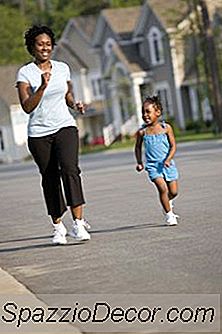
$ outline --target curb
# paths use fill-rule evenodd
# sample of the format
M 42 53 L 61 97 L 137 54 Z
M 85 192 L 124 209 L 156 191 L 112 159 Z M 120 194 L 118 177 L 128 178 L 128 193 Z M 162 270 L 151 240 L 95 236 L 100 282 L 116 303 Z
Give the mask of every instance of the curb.
M 11 275 L 0 267 L 0 304 L 1 310 L 0 329 L 0 333 L 14 333 L 15 331 L 21 334 L 23 333 L 34 334 L 44 334 L 61 333 L 82 334 L 82 332 L 77 328 L 68 324 L 64 324 L 64 327 L 57 324 L 49 327 L 46 323 L 41 324 L 41 329 L 35 327 L 32 322 L 30 327 L 27 323 L 19 328 L 16 328 L 15 321 L 13 325 L 11 320 L 10 323 L 4 323 L 3 319 L 3 315 L 7 316 L 9 319 L 13 320 L 12 318 L 13 313 L 8 314 L 4 314 L 4 310 L 3 308 L 6 303 L 13 300 L 14 303 L 18 305 L 24 301 L 24 306 L 30 306 L 30 309 L 33 304 L 35 308 L 37 305 L 43 308 L 41 309 L 47 310 L 47 305 L 36 297 L 35 295 L 22 284 L 19 282 Z M 19 302 L 16 301 L 19 300 Z

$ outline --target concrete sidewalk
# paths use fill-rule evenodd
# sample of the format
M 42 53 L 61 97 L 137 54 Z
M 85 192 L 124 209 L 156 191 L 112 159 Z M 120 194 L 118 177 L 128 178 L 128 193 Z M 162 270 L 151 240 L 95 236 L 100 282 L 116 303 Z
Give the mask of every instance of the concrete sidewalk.
M 32 309 L 39 306 L 43 310 L 47 310 L 47 305 L 36 297 L 34 294 L 12 276 L 5 271 L 0 267 L 0 304 L 1 309 L 0 314 L 1 314 L 0 325 L 0 333 L 4 334 L 9 333 L 21 333 L 19 334 L 27 333 L 32 334 L 36 333 L 41 334 L 64 333 L 77 334 L 83 333 L 78 329 L 68 324 L 63 324 L 59 323 L 53 324 L 49 324 L 43 323 L 35 325 L 32 321 L 24 321 L 18 329 L 17 322 L 19 313 L 19 309 L 8 307 L 7 310 L 9 311 L 5 311 L 4 305 L 7 303 L 14 303 L 14 305 L 22 305 L 19 307 L 28 307 Z M 27 318 L 27 311 L 24 315 L 23 319 Z M 15 317 L 15 313 L 17 319 L 13 321 Z M 3 321 L 5 318 L 9 322 Z M 18 311 L 16 315 L 15 310 Z

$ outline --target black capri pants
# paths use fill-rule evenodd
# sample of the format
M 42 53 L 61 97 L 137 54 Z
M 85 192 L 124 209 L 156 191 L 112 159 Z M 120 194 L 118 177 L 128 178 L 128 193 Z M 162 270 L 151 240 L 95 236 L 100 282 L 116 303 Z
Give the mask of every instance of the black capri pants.
M 80 175 L 79 160 L 78 162 L 79 144 L 78 129 L 73 126 L 60 129 L 57 133 L 41 137 L 28 137 L 28 147 L 38 167 L 42 177 L 42 186 L 48 213 L 50 215 L 54 218 L 59 218 L 67 210 L 67 206 L 76 207 L 85 203 L 83 193 Z M 66 202 L 65 202 L 62 189 L 61 180 L 62 179 Z

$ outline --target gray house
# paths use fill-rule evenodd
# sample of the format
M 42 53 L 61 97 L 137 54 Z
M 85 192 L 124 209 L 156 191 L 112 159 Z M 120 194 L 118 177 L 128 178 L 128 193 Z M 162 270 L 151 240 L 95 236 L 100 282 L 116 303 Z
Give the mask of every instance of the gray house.
M 163 118 L 174 120 L 179 129 L 185 129 L 188 122 L 193 122 L 199 120 L 212 121 L 212 109 L 209 101 L 209 97 L 206 93 L 207 85 L 207 77 L 203 75 L 204 58 L 200 69 L 199 58 L 204 55 L 201 47 L 200 34 L 196 33 L 198 20 L 194 16 L 201 10 L 190 5 L 185 1 L 179 0 L 148 0 L 140 7 L 109 9 L 103 10 L 98 19 L 93 39 L 93 45 L 101 58 L 101 71 L 103 75 L 103 84 L 107 105 L 105 119 L 104 136 L 107 143 L 122 135 L 134 133 L 141 122 L 141 103 L 146 95 L 159 94 L 164 108 Z M 221 50 L 222 4 L 221 0 L 214 1 L 206 0 L 209 16 L 216 32 L 215 39 L 218 47 L 217 51 L 221 54 Z M 202 19 L 200 14 L 199 19 Z
M 138 89 L 138 82 L 143 83 L 149 69 L 148 63 L 139 57 L 135 41 L 132 41 L 132 34 L 141 11 L 141 7 L 133 7 L 131 8 L 107 9 L 102 11 L 98 19 L 96 28 L 93 39 L 93 46 L 98 53 L 101 60 L 101 71 L 103 74 L 103 87 L 106 98 L 106 110 L 105 117 L 104 138 L 107 145 L 117 138 L 123 135 L 135 133 L 138 126 L 138 122 L 142 122 L 140 113 L 141 105 L 140 93 Z
M 170 117 L 174 118 L 180 127 L 184 126 L 182 111 L 179 108 L 177 97 L 175 93 L 176 88 L 175 85 L 170 42 L 164 25 L 147 2 L 142 7 L 138 7 L 103 10 L 98 20 L 93 40 L 93 46 L 97 49 L 101 59 L 101 66 L 103 75 L 105 94 L 107 99 L 106 126 L 104 130 L 104 134 L 108 141 L 122 135 L 133 134 L 142 122 L 141 113 L 142 102 L 146 95 L 155 94 L 159 94 L 164 106 L 164 117 Z
M 206 122 L 211 121 L 213 117 L 207 84 L 210 75 L 207 69 L 208 64 L 204 50 L 204 45 L 206 41 L 203 35 L 203 14 L 200 7 L 195 7 L 195 2 L 191 2 L 173 0 L 169 0 L 163 3 L 161 0 L 147 0 L 144 4 L 140 27 L 145 20 L 149 20 L 148 16 L 151 10 L 155 14 L 167 35 L 170 47 L 168 51 L 170 53 L 175 86 L 175 94 L 177 105 L 177 114 L 175 119 L 180 128 L 184 128 L 190 123 L 201 120 Z M 214 35 L 215 42 L 217 49 L 218 62 L 222 62 L 221 51 L 221 46 L 222 40 L 221 36 L 222 26 L 222 0 L 205 0 L 205 2 Z
M 182 17 L 186 17 L 187 11 L 187 6 L 184 1 L 170 0 L 163 2 L 159 0 L 150 0 L 144 2 L 138 22 L 133 34 L 133 37 L 141 40 L 140 44 L 138 45 L 140 56 L 145 59 L 146 59 L 150 66 L 151 73 L 150 82 L 150 89 L 147 90 L 152 92 L 152 90 L 160 95 L 164 108 L 164 117 L 167 118 L 169 117 L 175 119 L 176 123 L 180 128 L 184 128 L 184 116 L 180 91 L 180 86 L 177 79 L 177 55 L 174 54 L 173 42 L 170 34 L 172 29 L 176 28 Z
M 86 16 L 84 17 L 77 17 L 70 20 L 67 25 L 54 51 L 53 57 L 54 59 L 66 62 L 70 67 L 74 89 L 75 99 L 84 101 L 87 105 L 87 111 L 84 116 L 76 115 L 77 122 L 79 129 L 80 137 L 83 142 L 86 137 L 89 142 L 94 142 L 103 136 L 104 114 L 104 97 L 102 89 L 100 59 L 93 49 L 92 50 L 91 42 L 97 20 L 96 16 Z

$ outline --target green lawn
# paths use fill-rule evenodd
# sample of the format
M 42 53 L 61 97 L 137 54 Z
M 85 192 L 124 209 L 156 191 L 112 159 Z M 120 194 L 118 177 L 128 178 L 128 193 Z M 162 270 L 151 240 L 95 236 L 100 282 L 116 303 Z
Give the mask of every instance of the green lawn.
M 111 145 L 112 146 L 106 147 L 103 145 L 88 146 L 82 147 L 80 151 L 81 153 L 82 154 L 98 152 L 106 150 L 122 149 L 127 148 L 133 148 L 136 139 L 132 138 L 130 139 L 124 139 L 121 141 L 116 142 Z M 218 135 L 213 134 L 215 133 L 210 132 L 208 133 L 191 133 L 181 134 L 176 136 L 176 141 L 177 143 L 181 142 L 198 141 L 205 140 L 222 139 L 222 134 Z

